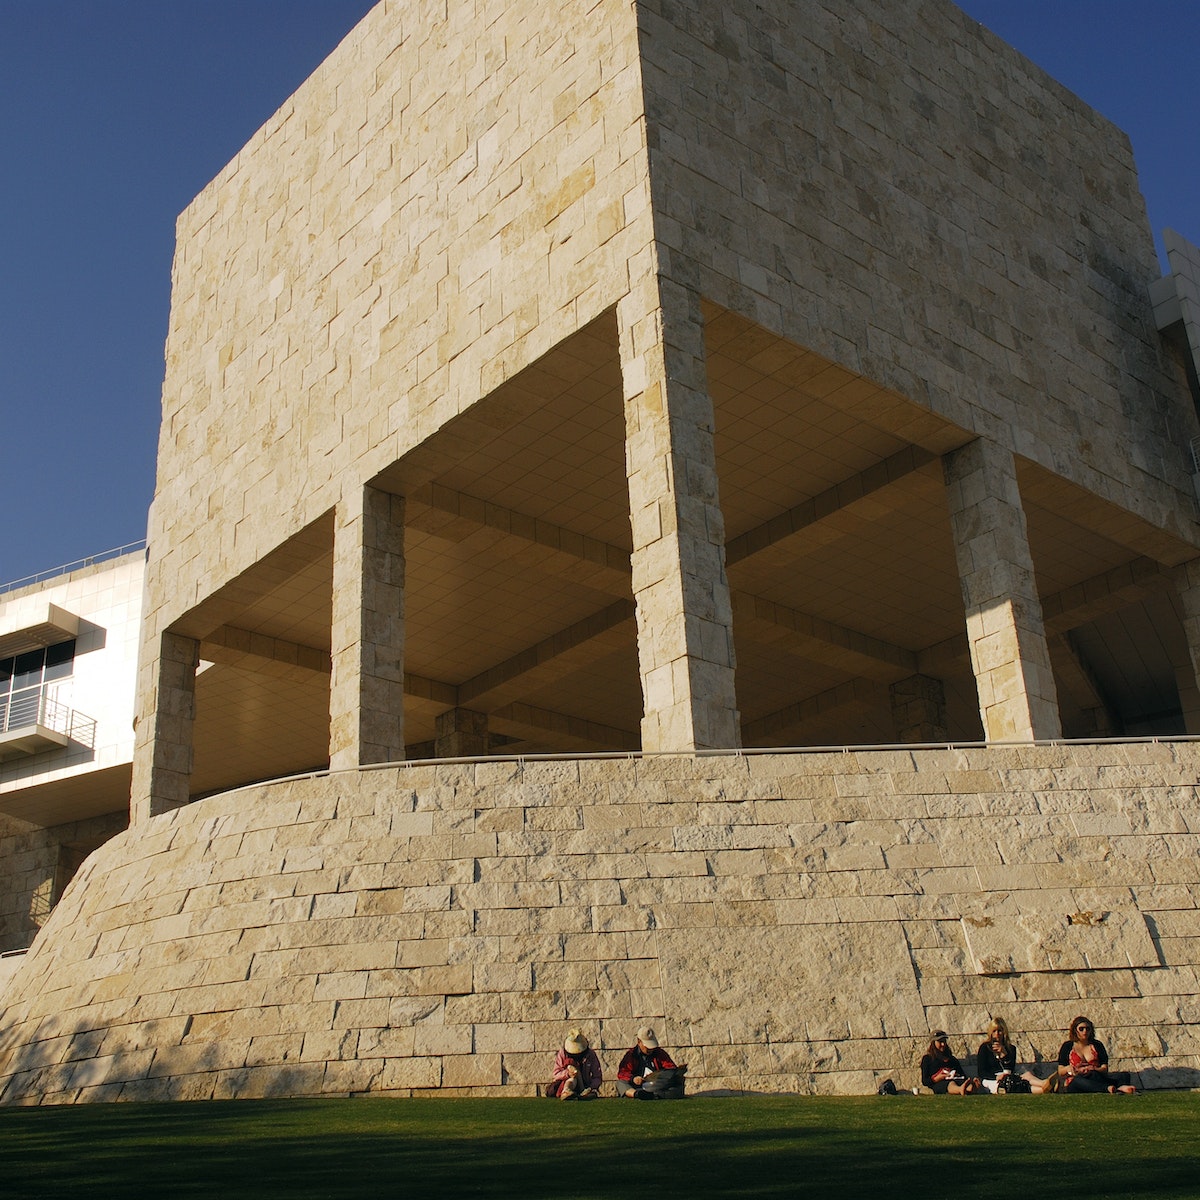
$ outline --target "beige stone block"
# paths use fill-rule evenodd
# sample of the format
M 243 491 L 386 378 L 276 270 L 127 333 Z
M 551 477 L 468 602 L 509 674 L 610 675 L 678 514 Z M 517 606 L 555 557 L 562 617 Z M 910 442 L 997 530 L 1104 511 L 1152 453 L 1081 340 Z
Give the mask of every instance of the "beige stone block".
M 895 872 L 914 867 L 919 868 L 941 867 L 946 865 L 941 849 L 935 842 L 925 842 L 894 845 L 888 847 L 884 852 L 884 860 L 890 871 Z
M 774 902 L 767 900 L 751 900 L 717 901 L 713 904 L 714 921 L 717 926 L 749 927 L 762 926 L 773 927 L 776 923 L 777 916 Z
M 465 936 L 471 930 L 472 920 L 472 913 L 462 910 L 440 912 L 427 912 L 423 914 L 422 928 L 424 937 L 433 938 L 449 938 Z
M 535 1050 L 534 1025 L 529 1022 L 518 1022 L 511 1024 L 497 1023 L 477 1023 L 474 1027 L 473 1043 L 475 1052 L 481 1054 L 502 1053 L 506 1060 L 511 1056 L 520 1056 Z
M 362 1029 L 356 1033 L 352 1030 L 337 1034 L 336 1049 L 341 1050 L 350 1046 L 352 1038 L 356 1039 L 356 1056 L 361 1059 L 370 1059 L 412 1057 L 416 1043 L 416 1026 L 394 1028 L 378 1028 Z M 325 1055 L 326 1058 L 341 1058 L 350 1056 L 339 1053 Z M 319 1051 L 323 1043 L 317 1041 L 314 1048 Z M 306 1035 L 306 1058 L 308 1040 Z
M 467 1025 L 498 1021 L 500 1017 L 503 997 L 508 993 L 486 993 L 447 997 L 443 1011 L 443 1018 L 446 1024 Z
M 481 993 L 494 992 L 517 992 L 529 990 L 532 986 L 533 974 L 535 970 L 540 974 L 540 969 L 531 967 L 526 963 L 484 963 L 475 965 L 473 971 L 474 990 Z
M 413 1027 L 413 1052 L 417 1057 L 441 1055 L 469 1055 L 472 1050 L 472 1027 L 468 1025 L 446 1025 L 423 1023 Z
M 277 1034 L 252 1037 L 247 1050 L 245 1064 L 249 1067 L 274 1065 L 301 1058 L 303 1038 L 300 1034 Z
M 409 996 L 466 995 L 472 991 L 472 968 L 466 964 L 441 967 L 415 968 L 402 972 L 397 979 L 397 994 Z
M 360 1053 L 360 1034 L 353 1030 L 329 1030 L 327 1031 L 309 1031 L 301 1035 L 291 1035 L 291 1039 L 298 1040 L 298 1048 L 287 1057 L 299 1057 L 302 1061 L 317 1062 L 352 1060 Z M 249 1056 L 247 1060 L 248 1065 L 255 1065 Z
M 463 1055 L 448 1055 L 443 1059 L 442 1084 L 447 1087 L 477 1087 L 487 1085 L 499 1085 L 502 1081 L 500 1054 L 475 1053 Z
M 1001 909 L 990 911 L 986 904 L 964 911 L 963 927 L 977 970 L 984 974 L 1006 974 L 1014 972 L 1077 970 L 1158 965 L 1158 956 L 1141 913 L 1129 910 L 1082 909 L 1073 911 L 1028 910 L 1007 902 Z
M 402 941 L 396 945 L 396 966 L 404 968 L 448 965 L 449 943 L 448 939 L 423 939 Z

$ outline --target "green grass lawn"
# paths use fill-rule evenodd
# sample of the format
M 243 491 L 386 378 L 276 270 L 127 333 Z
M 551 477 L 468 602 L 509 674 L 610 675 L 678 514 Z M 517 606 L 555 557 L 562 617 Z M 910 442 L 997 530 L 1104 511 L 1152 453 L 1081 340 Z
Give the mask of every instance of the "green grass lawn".
M 704 1196 L 973 1197 L 1200 1197 L 1200 1094 L 1162 1093 L 1132 1097 L 865 1098 L 699 1097 L 680 1103 L 637 1104 L 610 1099 L 570 1106 L 546 1100 L 386 1099 L 138 1104 L 0 1110 L 0 1197 L 43 1197 L 533 1197 Z

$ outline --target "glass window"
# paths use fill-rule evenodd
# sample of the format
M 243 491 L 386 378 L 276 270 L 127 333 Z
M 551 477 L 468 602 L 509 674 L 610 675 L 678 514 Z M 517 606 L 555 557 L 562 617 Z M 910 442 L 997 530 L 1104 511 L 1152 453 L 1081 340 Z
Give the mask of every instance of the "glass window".
M 45 659 L 45 649 L 40 649 L 16 656 L 15 661 L 12 686 L 14 691 L 25 688 L 38 686 L 42 681 Z
M 45 678 L 46 682 L 68 677 L 72 674 L 75 645 L 75 641 L 71 641 L 48 647 L 45 652 Z
M 73 639 L 47 648 L 41 648 L 13 657 L 0 660 L 0 696 L 23 689 L 39 688 L 46 683 L 72 676 L 76 643 Z

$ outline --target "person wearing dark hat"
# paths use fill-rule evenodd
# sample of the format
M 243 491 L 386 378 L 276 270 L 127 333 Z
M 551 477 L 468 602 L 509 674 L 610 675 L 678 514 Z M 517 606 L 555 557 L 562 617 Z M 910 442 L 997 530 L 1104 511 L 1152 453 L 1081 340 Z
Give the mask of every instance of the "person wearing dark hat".
M 959 1061 L 949 1050 L 948 1037 L 945 1031 L 934 1031 L 927 1053 L 922 1057 L 920 1065 L 922 1084 L 936 1094 L 971 1095 L 979 1093 L 982 1089 L 981 1079 L 966 1076 Z
M 548 1090 L 548 1094 L 564 1101 L 596 1098 L 602 1081 L 602 1069 L 595 1051 L 591 1049 L 587 1038 L 580 1029 L 573 1029 L 568 1034 L 561 1049 L 557 1053 L 554 1066 L 553 1079 Z
M 678 1067 L 661 1047 L 652 1028 L 644 1027 L 637 1032 L 635 1045 L 623 1056 L 618 1070 L 617 1089 L 620 1096 L 637 1100 L 671 1099 L 683 1099 L 686 1064 Z

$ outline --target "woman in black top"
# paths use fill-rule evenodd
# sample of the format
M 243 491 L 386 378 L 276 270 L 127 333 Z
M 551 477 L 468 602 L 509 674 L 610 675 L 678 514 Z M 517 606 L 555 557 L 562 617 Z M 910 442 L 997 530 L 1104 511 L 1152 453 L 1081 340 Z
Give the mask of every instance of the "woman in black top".
M 1107 1051 L 1103 1043 L 1094 1038 L 1094 1025 L 1086 1016 L 1076 1016 L 1068 1027 L 1069 1039 L 1063 1043 L 1058 1056 L 1058 1072 L 1068 1094 L 1093 1093 L 1131 1094 L 1137 1092 L 1127 1072 L 1109 1072 Z
M 951 1054 L 948 1045 L 948 1035 L 943 1031 L 936 1031 L 920 1064 L 922 1084 L 937 1094 L 970 1095 L 978 1093 L 982 1088 L 981 1080 L 965 1075 L 957 1058 Z
M 1027 1083 L 1031 1092 L 1040 1093 L 1045 1089 L 1045 1082 L 1029 1071 L 1022 1072 L 1017 1076 L 1017 1061 L 1016 1048 L 1012 1043 L 1006 1021 L 999 1016 L 990 1023 L 985 1041 L 980 1045 L 977 1056 L 977 1069 L 984 1088 L 993 1094 L 1001 1089 L 1001 1081 L 1006 1076 L 1016 1076 Z

